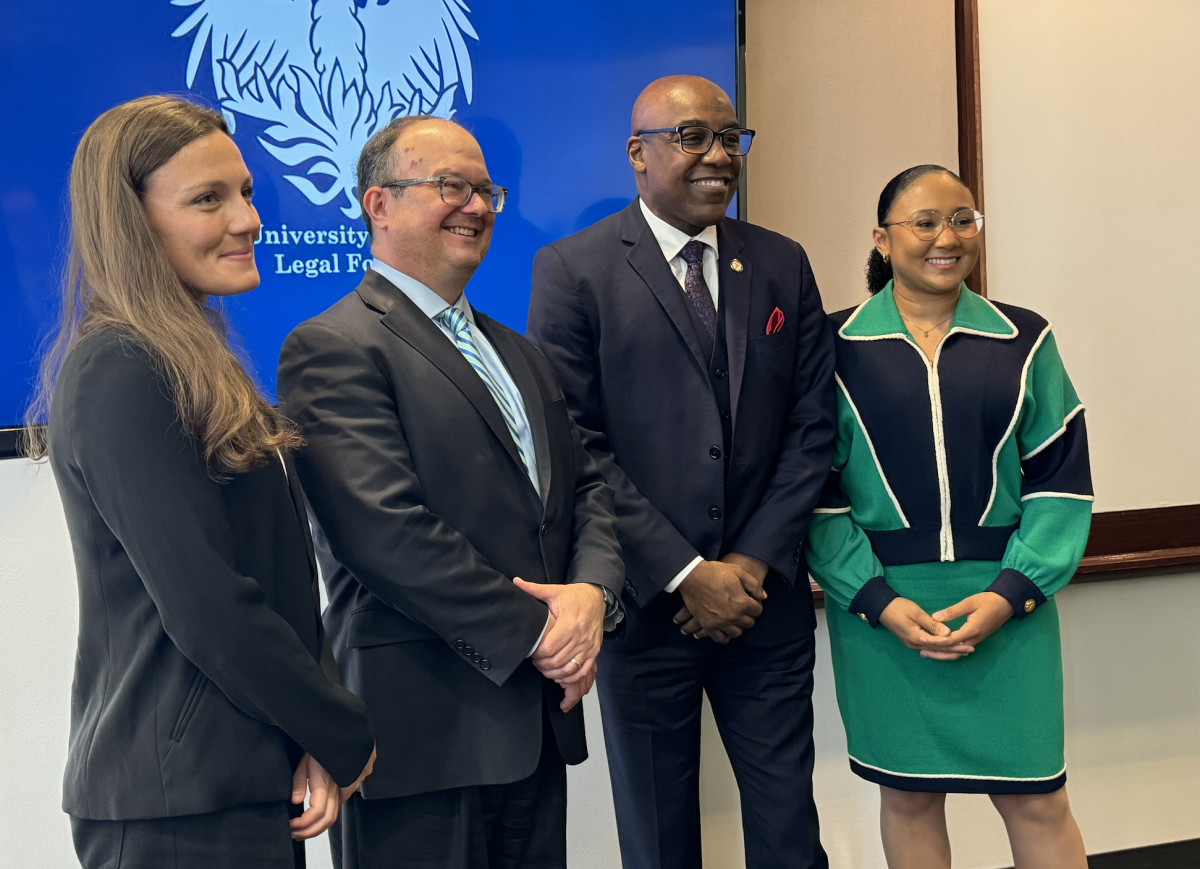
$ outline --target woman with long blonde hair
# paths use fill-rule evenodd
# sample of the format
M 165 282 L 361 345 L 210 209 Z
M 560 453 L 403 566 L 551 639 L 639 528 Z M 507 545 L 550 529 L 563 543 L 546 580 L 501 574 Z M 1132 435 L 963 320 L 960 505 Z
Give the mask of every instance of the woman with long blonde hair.
M 253 252 L 259 228 L 249 173 L 220 114 L 174 97 L 140 98 L 106 111 L 84 132 L 70 174 L 70 239 L 61 324 L 44 362 L 29 422 L 49 424 L 30 437 L 30 456 L 48 455 L 63 501 L 79 578 L 79 630 L 63 803 L 82 865 L 90 867 L 289 867 L 303 865 L 303 841 L 330 826 L 340 805 L 369 771 L 375 752 L 363 703 L 340 685 L 321 624 L 307 520 L 288 452 L 300 443 L 294 429 L 263 399 L 227 343 L 219 311 L 209 300 L 253 290 L 259 283 Z

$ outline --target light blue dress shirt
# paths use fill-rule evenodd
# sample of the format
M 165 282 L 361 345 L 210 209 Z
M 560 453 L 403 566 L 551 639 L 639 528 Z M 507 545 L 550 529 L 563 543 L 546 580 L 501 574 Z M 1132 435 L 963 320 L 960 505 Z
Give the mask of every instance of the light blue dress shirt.
M 453 305 L 464 313 L 471 326 L 471 333 L 485 367 L 504 393 L 514 411 L 518 441 L 525 458 L 527 473 L 536 491 L 540 491 L 536 454 L 529 422 L 522 396 L 497 352 L 480 329 L 476 327 L 473 312 L 464 292 Z M 424 314 L 430 318 L 459 353 L 453 333 L 434 318 L 450 306 L 437 294 L 419 281 L 376 259 L 372 263 L 371 268 L 403 292 Z

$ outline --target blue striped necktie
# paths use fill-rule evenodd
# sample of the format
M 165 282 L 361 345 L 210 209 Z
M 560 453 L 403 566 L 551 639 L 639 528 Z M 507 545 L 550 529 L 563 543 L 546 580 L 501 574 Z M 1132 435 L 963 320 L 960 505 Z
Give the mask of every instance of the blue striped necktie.
M 482 358 L 471 334 L 470 325 L 464 312 L 459 308 L 452 306 L 438 313 L 434 319 L 448 329 L 454 337 L 456 346 L 482 380 L 494 399 L 504 419 L 522 462 L 528 470 L 528 463 L 521 446 L 516 418 L 512 405 L 504 392 L 484 364 Z

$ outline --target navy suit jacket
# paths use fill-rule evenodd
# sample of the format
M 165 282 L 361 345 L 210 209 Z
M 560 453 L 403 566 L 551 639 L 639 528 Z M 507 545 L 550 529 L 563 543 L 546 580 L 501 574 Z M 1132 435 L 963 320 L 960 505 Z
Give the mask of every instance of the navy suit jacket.
M 633 649 L 658 643 L 674 628 L 671 619 L 683 600 L 662 590 L 697 554 L 713 560 L 733 550 L 753 555 L 770 565 L 764 613 L 743 637 L 751 645 L 775 645 L 814 629 L 815 621 L 802 543 L 831 463 L 834 445 L 833 340 L 806 254 L 798 243 L 758 226 L 727 218 L 717 225 L 722 311 L 725 323 L 732 424 L 728 464 L 712 458 L 724 435 L 708 368 L 683 293 L 636 201 L 622 211 L 541 250 L 535 259 L 527 335 L 551 361 L 586 446 L 615 492 L 619 535 L 626 566 L 624 631 L 612 640 Z M 783 328 L 766 335 L 767 322 L 776 307 L 785 315 Z
M 535 583 L 593 582 L 619 592 L 622 571 L 610 490 L 580 443 L 549 364 L 527 340 L 475 310 L 475 324 L 494 346 L 521 392 L 533 434 L 542 491 L 534 488 L 495 401 L 477 373 L 431 319 L 385 278 L 369 270 L 357 288 L 320 315 L 297 326 L 282 346 L 278 381 L 281 407 L 297 422 L 308 444 L 296 456 L 296 466 L 317 523 L 316 544 L 330 598 L 325 618 L 345 684 L 366 701 L 379 745 L 375 770 L 361 788 L 364 799 L 397 797 L 458 787 L 507 783 L 531 776 L 541 756 L 543 707 L 565 762 L 580 763 L 586 756 L 582 708 L 559 712 L 563 690 L 539 674 L 527 657 L 546 624 L 547 607 L 512 584 L 515 575 Z

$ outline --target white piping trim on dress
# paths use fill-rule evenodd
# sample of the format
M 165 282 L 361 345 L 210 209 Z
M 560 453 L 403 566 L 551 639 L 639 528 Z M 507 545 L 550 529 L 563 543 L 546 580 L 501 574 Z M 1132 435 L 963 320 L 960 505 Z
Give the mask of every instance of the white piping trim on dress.
M 927 382 L 930 401 L 936 466 L 939 490 L 940 522 L 939 538 L 940 562 L 955 561 L 951 519 L 951 507 L 950 488 L 945 443 L 944 423 L 940 395 L 940 381 L 937 371 L 937 365 L 947 338 L 956 330 L 951 329 L 939 340 L 933 361 L 929 360 L 925 353 L 909 335 L 903 338 L 918 353 L 927 370 Z
M 1015 339 L 1020 334 L 1017 326 L 992 303 L 981 295 L 980 299 L 987 304 L 996 315 L 1005 322 L 1012 331 L 1010 335 L 1006 335 L 958 326 L 953 326 L 943 337 L 942 341 L 951 334 L 958 333 L 975 335 L 1003 340 Z M 864 307 L 872 299 L 868 299 L 856 307 L 854 311 L 838 331 L 838 336 L 844 340 L 857 341 L 869 341 L 889 339 L 898 339 L 907 340 L 911 337 L 909 333 L 903 332 L 864 336 L 848 336 L 845 331 L 856 318 Z
M 907 529 L 911 527 L 887 479 L 877 455 L 870 436 L 856 406 L 839 374 L 835 373 L 835 380 L 842 392 L 855 416 L 859 429 L 862 431 L 873 459 L 879 476 L 902 522 L 904 528 Z
M 1001 450 L 1012 434 L 1019 419 L 1026 391 L 1026 384 L 1029 367 L 1038 349 L 1051 330 L 1052 324 L 1048 323 L 1033 345 L 1023 365 L 1021 373 L 1019 392 L 1015 405 L 1014 411 L 1007 429 L 994 450 L 992 461 L 992 475 L 993 481 L 990 495 L 977 527 L 983 527 L 993 505 L 998 489 L 998 461 Z
M 1044 442 L 1031 451 L 1020 457 L 1022 462 L 1026 461 L 1039 453 L 1064 434 L 1070 421 L 1079 413 L 1085 409 L 1083 404 L 1081 403 L 1065 416 L 1062 427 L 1053 434 Z
M 1094 495 L 1087 495 L 1072 493 L 1044 491 L 1027 494 L 1021 497 L 1021 502 L 1036 498 L 1050 498 L 1048 497 L 1071 499 L 1085 501 L 1094 501 Z
M 863 767 L 887 774 L 903 778 L 936 779 L 942 778 L 949 779 L 979 780 L 990 781 L 1011 781 L 1015 782 L 1024 781 L 1034 782 L 1039 781 L 1049 781 L 1059 777 L 1065 773 L 1066 765 L 1058 773 L 1049 776 L 1031 777 L 988 776 L 957 774 L 928 774 L 902 773 L 865 763 L 851 755 L 847 755 L 851 760 Z
M 972 334 L 983 335 L 1003 340 L 1015 339 L 1019 334 L 1019 330 L 1017 326 L 992 303 L 986 297 L 980 296 L 979 298 L 987 304 L 997 316 L 999 316 L 1012 330 L 1012 335 L 999 335 L 994 333 L 963 329 L 962 331 Z
M 851 507 L 847 506 L 842 508 L 815 508 L 813 512 L 816 514 L 843 514 L 851 512 Z

